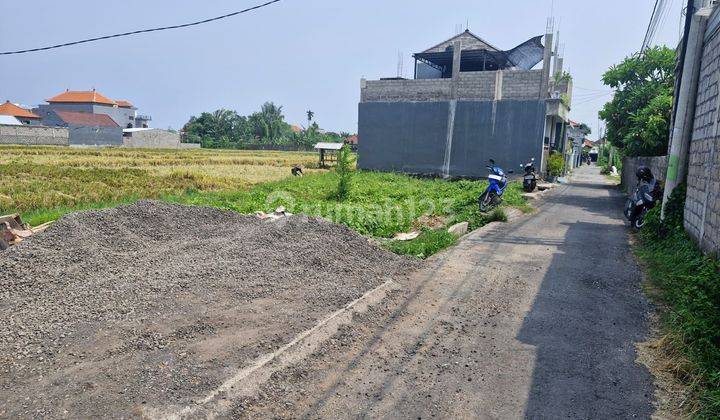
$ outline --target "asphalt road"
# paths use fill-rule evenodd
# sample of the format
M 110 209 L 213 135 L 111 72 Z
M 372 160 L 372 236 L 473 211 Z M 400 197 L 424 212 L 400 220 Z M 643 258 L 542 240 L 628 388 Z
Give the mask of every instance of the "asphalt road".
M 243 417 L 340 418 L 575 418 L 648 418 L 653 413 L 651 375 L 636 362 L 635 342 L 644 340 L 650 308 L 640 289 L 640 274 L 629 248 L 628 235 L 622 216 L 622 197 L 593 166 L 578 171 L 571 185 L 558 188 L 544 200 L 538 212 L 506 225 L 494 225 L 471 234 L 456 247 L 436 257 L 379 306 L 359 316 L 301 364 L 275 374 L 256 398 L 236 402 L 231 415 Z

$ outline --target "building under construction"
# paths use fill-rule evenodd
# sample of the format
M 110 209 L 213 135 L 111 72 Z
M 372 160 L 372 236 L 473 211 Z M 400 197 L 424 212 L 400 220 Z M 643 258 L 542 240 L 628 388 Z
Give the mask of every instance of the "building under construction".
M 544 171 L 550 149 L 564 149 L 564 128 L 569 110 L 572 86 L 570 78 L 563 73 L 562 60 L 553 49 L 552 35 L 537 36 L 510 50 L 501 51 L 468 30 L 450 39 L 415 55 L 414 79 L 397 78 L 361 81 L 361 102 L 359 106 L 359 167 L 365 169 L 451 177 L 480 177 L 486 175 L 486 162 L 493 157 L 501 167 L 511 168 L 534 157 Z M 541 62 L 542 68 L 534 69 Z

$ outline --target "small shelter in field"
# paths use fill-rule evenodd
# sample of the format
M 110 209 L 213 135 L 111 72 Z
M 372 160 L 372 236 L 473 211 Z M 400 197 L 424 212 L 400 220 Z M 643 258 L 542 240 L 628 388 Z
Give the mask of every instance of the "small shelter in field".
M 328 162 L 337 162 L 337 155 L 344 145 L 343 143 L 336 143 L 320 142 L 315 145 L 314 149 L 319 151 L 319 161 L 320 167 L 326 167 Z

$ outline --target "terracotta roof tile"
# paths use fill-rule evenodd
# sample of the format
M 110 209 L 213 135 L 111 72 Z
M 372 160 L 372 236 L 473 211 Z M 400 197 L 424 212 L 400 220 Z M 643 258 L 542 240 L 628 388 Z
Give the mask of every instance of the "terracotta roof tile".
M 115 101 L 118 106 L 119 107 L 128 108 L 132 108 L 133 106 L 133 105 L 130 101 L 124 100 L 115 100 Z
M 7 115 L 16 117 L 36 119 L 40 119 L 40 117 L 28 110 L 7 101 L 0 105 L 0 115 Z
M 87 91 L 69 91 L 69 90 L 46 100 L 48 103 L 93 103 L 109 105 L 116 105 L 116 102 L 106 97 L 95 90 Z
M 115 121 L 107 115 L 103 114 L 95 114 L 82 112 L 60 111 L 54 111 L 65 123 L 81 126 L 92 126 L 119 127 Z

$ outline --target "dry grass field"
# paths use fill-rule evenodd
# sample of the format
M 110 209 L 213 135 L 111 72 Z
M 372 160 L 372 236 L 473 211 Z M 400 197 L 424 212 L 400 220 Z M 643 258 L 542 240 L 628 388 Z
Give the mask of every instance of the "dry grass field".
M 188 192 L 226 192 L 244 189 L 255 184 L 282 179 L 289 176 L 292 165 L 299 164 L 306 168 L 317 167 L 317 155 L 313 153 L 262 151 L 202 150 L 183 150 L 113 149 L 50 147 L 0 146 L 0 152 L 4 157 L 0 167 L 0 214 L 18 212 L 31 214 L 65 208 L 101 207 L 110 203 L 125 202 L 142 198 L 156 198 Z

